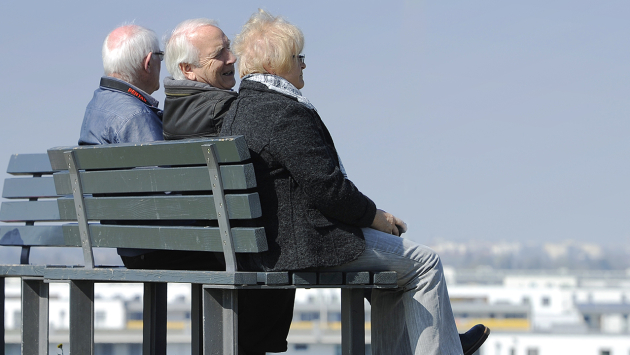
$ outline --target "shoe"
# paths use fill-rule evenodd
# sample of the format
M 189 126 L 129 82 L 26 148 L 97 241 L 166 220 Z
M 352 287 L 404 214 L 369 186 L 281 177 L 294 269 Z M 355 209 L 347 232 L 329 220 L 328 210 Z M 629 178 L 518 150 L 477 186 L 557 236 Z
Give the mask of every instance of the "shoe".
M 464 354 L 465 355 L 471 355 L 478 350 L 488 337 L 490 333 L 490 329 L 482 324 L 477 324 L 465 333 L 463 334 L 459 334 L 460 340 Z

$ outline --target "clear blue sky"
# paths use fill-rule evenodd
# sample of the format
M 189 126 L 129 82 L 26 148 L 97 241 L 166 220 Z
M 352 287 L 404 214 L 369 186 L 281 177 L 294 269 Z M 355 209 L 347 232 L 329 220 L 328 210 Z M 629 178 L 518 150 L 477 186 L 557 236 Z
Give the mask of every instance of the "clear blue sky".
M 317 108 L 332 133 L 351 179 L 381 207 L 408 221 L 410 238 L 420 242 L 441 238 L 449 240 L 560 241 L 567 239 L 629 246 L 630 242 L 630 139 L 630 2 L 617 0 L 601 2 L 576 0 L 511 2 L 499 1 L 304 1 L 219 2 L 159 1 L 144 2 L 122 1 L 5 1 L 0 4 L 0 60 L 3 82 L 0 88 L 0 168 L 5 169 L 10 154 L 43 152 L 49 147 L 76 144 L 84 110 L 102 74 L 100 51 L 105 35 L 118 25 L 131 21 L 153 29 L 161 37 L 184 19 L 203 17 L 215 19 L 231 39 L 258 6 L 284 17 L 302 29 L 306 39 L 305 94 Z M 154 96 L 163 103 L 162 88 Z

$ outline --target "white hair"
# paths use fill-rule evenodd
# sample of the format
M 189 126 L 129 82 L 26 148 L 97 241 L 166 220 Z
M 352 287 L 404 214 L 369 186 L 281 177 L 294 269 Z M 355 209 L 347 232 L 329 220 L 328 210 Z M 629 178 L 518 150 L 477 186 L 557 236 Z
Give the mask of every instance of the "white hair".
M 175 80 L 187 80 L 180 68 L 180 64 L 184 63 L 199 66 L 199 51 L 191 42 L 191 35 L 199 28 L 205 26 L 218 26 L 216 21 L 204 18 L 192 19 L 184 21 L 177 26 L 172 32 L 169 38 L 165 39 L 165 57 L 166 67 Z
M 110 76 L 117 74 L 124 80 L 131 83 L 138 81 L 140 73 L 143 67 L 143 59 L 151 52 L 155 52 L 159 51 L 159 41 L 155 32 L 138 25 L 133 24 L 122 26 L 111 32 L 105 39 L 102 49 L 102 56 L 105 75 Z M 110 42 L 110 37 L 112 33 L 123 30 L 124 34 L 117 33 Z

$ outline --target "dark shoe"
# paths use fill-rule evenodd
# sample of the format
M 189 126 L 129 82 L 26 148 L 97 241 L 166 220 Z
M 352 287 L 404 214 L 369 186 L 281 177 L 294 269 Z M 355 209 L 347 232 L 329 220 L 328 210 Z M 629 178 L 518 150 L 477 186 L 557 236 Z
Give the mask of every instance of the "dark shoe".
M 459 334 L 460 340 L 464 354 L 465 355 L 471 355 L 477 350 L 478 350 L 488 337 L 490 333 L 490 329 L 482 324 L 477 324 L 465 333 L 463 334 Z

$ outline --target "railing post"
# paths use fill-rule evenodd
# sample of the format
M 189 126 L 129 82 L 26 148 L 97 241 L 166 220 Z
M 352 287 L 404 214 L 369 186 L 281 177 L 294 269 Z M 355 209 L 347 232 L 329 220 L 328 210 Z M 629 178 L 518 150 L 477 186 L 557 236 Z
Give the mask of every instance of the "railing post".
M 363 297 L 364 293 L 363 289 L 359 288 L 341 288 L 341 310 L 342 332 L 342 355 L 361 355 L 365 354 L 365 314 Z
M 22 278 L 22 302 L 21 306 L 22 314 L 22 328 L 21 326 L 22 341 L 21 346 L 23 355 L 35 355 L 48 353 L 48 326 L 49 286 L 40 278 Z
M 70 282 L 70 328 L 69 333 L 70 339 L 70 355 L 94 355 L 94 281 L 72 280 Z
M 144 282 L 143 312 L 143 355 L 166 355 L 166 335 L 167 329 L 166 325 L 167 317 L 167 283 L 156 283 Z
M 201 284 L 191 284 L 191 355 L 203 355 L 203 322 L 202 318 L 203 304 L 203 296 L 202 298 L 203 289 Z
M 5 310 L 5 277 L 0 277 L 0 327 L 1 331 L 0 336 L 0 355 L 5 355 L 5 320 L 4 316 Z
M 204 355 L 238 355 L 238 297 L 237 290 L 231 289 L 223 289 L 205 288 L 203 294 L 203 305 Z

